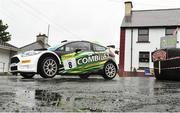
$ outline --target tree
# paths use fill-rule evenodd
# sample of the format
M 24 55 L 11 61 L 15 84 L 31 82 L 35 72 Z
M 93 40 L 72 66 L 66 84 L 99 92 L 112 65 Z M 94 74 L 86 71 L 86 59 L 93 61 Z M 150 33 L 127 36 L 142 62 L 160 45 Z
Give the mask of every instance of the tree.
M 11 36 L 9 32 L 6 31 L 8 27 L 8 25 L 6 23 L 4 26 L 2 20 L 0 20 L 0 40 L 2 40 L 4 42 L 10 41 L 11 40 Z

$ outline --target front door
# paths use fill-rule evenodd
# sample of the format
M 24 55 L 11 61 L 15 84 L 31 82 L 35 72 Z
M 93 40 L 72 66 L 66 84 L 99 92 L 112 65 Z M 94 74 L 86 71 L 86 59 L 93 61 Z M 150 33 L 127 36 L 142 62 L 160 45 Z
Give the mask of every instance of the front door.
M 60 74 L 84 74 L 88 72 L 88 68 L 90 68 L 86 65 L 89 64 L 89 60 L 88 57 L 93 55 L 94 53 L 91 49 L 91 43 L 87 42 L 79 41 L 75 42 L 73 42 L 68 44 L 64 46 L 64 52 L 60 52 L 61 56 L 61 60 L 63 67 L 63 69 L 60 69 Z

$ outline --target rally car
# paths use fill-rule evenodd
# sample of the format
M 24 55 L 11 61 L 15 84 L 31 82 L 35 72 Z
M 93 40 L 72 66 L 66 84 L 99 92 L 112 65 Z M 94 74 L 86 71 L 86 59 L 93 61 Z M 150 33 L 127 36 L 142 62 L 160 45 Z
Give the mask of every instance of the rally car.
M 105 47 L 101 45 L 87 41 L 62 41 L 59 45 L 51 47 L 47 49 L 29 51 L 16 55 L 11 58 L 11 62 L 10 67 L 11 73 L 16 74 L 20 73 L 24 78 L 31 78 L 36 74 L 40 74 L 41 77 L 46 78 L 53 78 L 56 74 L 63 75 L 79 75 L 80 78 L 87 78 L 91 75 L 93 74 L 97 74 L 101 75 L 106 79 L 112 79 L 116 76 L 118 69 L 118 67 L 115 60 L 115 52 L 111 50 L 107 47 Z

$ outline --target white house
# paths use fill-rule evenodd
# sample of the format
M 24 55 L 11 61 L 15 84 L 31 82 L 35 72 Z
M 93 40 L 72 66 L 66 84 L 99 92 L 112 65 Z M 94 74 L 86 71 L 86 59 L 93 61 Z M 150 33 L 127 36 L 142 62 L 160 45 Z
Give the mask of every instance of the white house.
M 19 49 L 18 53 L 19 51 L 19 53 L 32 50 L 37 49 L 44 49 L 50 47 L 50 45 L 48 43 L 48 37 L 44 34 L 40 34 L 35 37 L 37 37 L 35 42 L 31 43 L 20 48 Z
M 121 25 L 120 42 L 120 58 L 119 56 L 120 65 L 119 63 L 120 72 L 124 74 L 124 72 L 131 72 L 136 70 L 138 72 L 144 72 L 145 67 L 146 68 L 153 68 L 153 65 L 151 57 L 151 52 L 152 52 L 157 49 L 160 49 L 160 41 L 162 37 L 171 38 L 171 36 L 177 35 L 174 37 L 177 37 L 176 47 L 180 47 L 180 29 L 177 28 L 180 27 L 180 9 L 163 9 L 143 10 L 132 10 L 133 6 L 132 1 L 127 1 L 129 2 L 125 2 L 125 15 Z
M 37 49 L 41 49 L 48 48 L 49 46 L 48 41 L 48 37 L 44 34 L 40 34 L 36 36 L 38 37 L 37 38 L 36 42 L 34 42 L 30 44 L 24 46 L 20 48 L 18 48 L 10 44 L 4 42 L 0 40 L 0 73 L 4 73 L 9 71 L 9 66 L 11 59 L 11 57 L 19 52 L 20 53 L 26 51 Z
M 18 49 L 18 48 L 10 44 L 6 43 L 4 43 L 4 42 L 0 40 L 0 73 L 3 73 L 8 72 L 9 68 L 10 60 L 11 57 L 17 53 Z

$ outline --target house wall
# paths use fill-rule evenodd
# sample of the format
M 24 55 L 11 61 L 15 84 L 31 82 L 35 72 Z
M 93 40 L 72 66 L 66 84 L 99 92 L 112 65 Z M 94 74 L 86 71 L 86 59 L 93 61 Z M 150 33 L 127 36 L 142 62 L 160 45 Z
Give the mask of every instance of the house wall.
M 10 55 L 10 51 L 8 50 L 0 49 L 0 72 L 8 72 L 9 68 L 9 63 Z M 4 64 L 4 65 L 3 66 L 3 64 Z M 4 68 L 4 69 L 3 70 L 3 68 Z
M 164 36 L 165 36 L 165 28 L 150 28 L 149 31 L 149 39 L 150 43 L 137 43 L 138 39 L 138 30 L 137 28 L 133 28 L 133 30 L 132 28 L 133 32 L 132 39 L 133 37 L 132 49 L 132 67 L 137 69 L 139 68 L 139 52 L 142 51 L 147 52 L 145 51 L 150 52 L 150 56 L 149 56 L 150 58 L 149 65 L 150 63 L 149 67 L 152 68 L 153 68 L 153 64 L 151 58 L 151 52 L 153 52 L 155 50 L 160 48 L 160 38 Z M 125 58 L 124 71 L 131 71 L 131 40 L 131 31 L 132 33 L 131 29 L 127 29 L 126 28 L 125 39 Z M 179 42 L 177 45 L 177 47 L 180 47 L 180 30 L 179 30 L 177 35 L 177 39 Z M 138 71 L 140 71 L 139 69 Z
M 180 48 L 180 29 L 178 29 L 177 36 L 177 40 L 178 44 L 177 42 L 177 48 Z

